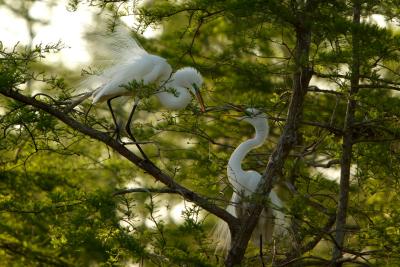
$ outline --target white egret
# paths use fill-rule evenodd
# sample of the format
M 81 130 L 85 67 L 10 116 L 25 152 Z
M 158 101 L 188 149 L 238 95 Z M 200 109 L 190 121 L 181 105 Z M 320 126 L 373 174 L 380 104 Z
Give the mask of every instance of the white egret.
M 135 102 L 126 125 L 126 130 L 131 139 L 135 142 L 143 157 L 147 158 L 131 132 L 130 124 L 135 110 L 141 98 L 134 91 L 127 88 L 128 83 L 135 81 L 137 85 L 154 85 L 158 88 L 155 94 L 163 106 L 169 109 L 183 109 L 189 104 L 192 98 L 191 93 L 195 96 L 200 105 L 202 112 L 206 111 L 200 92 L 203 82 L 202 76 L 196 69 L 189 67 L 183 68 L 172 74 L 172 68 L 164 58 L 147 53 L 123 28 L 119 27 L 116 32 L 112 35 L 114 47 L 113 64 L 98 75 L 90 77 L 84 84 L 96 84 L 97 89 L 92 92 L 93 104 L 100 103 L 106 101 L 110 110 L 117 129 L 117 138 L 119 139 L 118 125 L 110 101 L 117 97 L 124 96 L 134 96 Z
M 256 129 L 255 137 L 242 143 L 235 149 L 230 158 L 227 167 L 227 173 L 228 179 L 232 186 L 234 191 L 230 203 L 226 209 L 231 214 L 239 218 L 245 215 L 243 213 L 247 205 L 248 199 L 256 190 L 261 178 L 261 174 L 253 170 L 243 170 L 241 164 L 245 157 L 251 150 L 260 146 L 264 143 L 269 133 L 269 128 L 266 114 L 265 114 L 254 108 L 249 108 L 245 110 L 246 116 L 240 118 L 252 125 Z M 268 207 L 264 209 L 260 216 L 258 223 L 252 235 L 252 239 L 255 244 L 259 245 L 261 240 L 268 242 L 272 241 L 273 236 L 285 235 L 286 231 L 285 221 L 285 215 L 281 210 L 283 206 L 282 202 L 273 189 L 269 195 L 270 202 Z M 229 229 L 226 223 L 222 221 L 217 226 L 214 232 L 214 236 L 218 243 L 217 249 L 226 252 L 230 245 L 230 238 Z

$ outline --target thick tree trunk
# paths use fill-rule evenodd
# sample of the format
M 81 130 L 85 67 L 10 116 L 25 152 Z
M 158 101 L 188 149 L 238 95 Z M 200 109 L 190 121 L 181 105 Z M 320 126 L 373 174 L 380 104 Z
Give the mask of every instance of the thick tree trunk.
M 332 260 L 336 266 L 342 266 L 342 263 L 335 263 L 341 256 L 345 235 L 345 229 L 347 213 L 348 203 L 350 172 L 352 156 L 353 136 L 353 127 L 356 108 L 356 101 L 353 97 L 357 94 L 359 86 L 360 69 L 359 40 L 357 30 L 357 28 L 360 24 L 360 19 L 361 7 L 360 2 L 357 0 L 354 2 L 353 13 L 352 48 L 351 82 L 347 105 L 344 127 L 344 133 L 342 141 L 341 171 L 339 193 L 339 201 L 337 210 L 335 244 L 333 251 L 333 256 Z
M 293 92 L 290 103 L 288 113 L 286 124 L 277 146 L 273 152 L 270 158 L 257 192 L 261 196 L 268 196 L 278 177 L 282 170 L 285 161 L 290 151 L 297 142 L 297 132 L 301 119 L 303 105 L 309 82 L 312 76 L 312 71 L 309 65 L 309 52 L 311 40 L 311 32 L 310 25 L 305 22 L 307 16 L 300 16 L 301 18 L 298 25 L 295 25 L 296 29 L 296 47 L 294 61 L 295 59 L 295 67 L 293 77 Z M 259 217 L 263 209 L 263 204 L 257 203 L 253 203 L 246 212 L 247 216 L 241 219 L 240 226 L 238 230 L 231 234 L 231 247 L 225 262 L 225 266 L 235 266 L 240 264 L 244 256 L 248 242 L 257 223 Z

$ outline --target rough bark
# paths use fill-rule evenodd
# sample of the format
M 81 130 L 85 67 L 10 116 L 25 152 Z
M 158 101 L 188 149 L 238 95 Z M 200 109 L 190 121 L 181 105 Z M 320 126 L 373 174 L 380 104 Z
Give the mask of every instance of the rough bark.
M 345 235 L 345 229 L 348 205 L 349 187 L 351 162 L 352 158 L 353 136 L 353 126 L 355 118 L 356 105 L 356 101 L 354 97 L 357 93 L 359 88 L 360 69 L 359 40 L 356 27 L 360 25 L 360 20 L 361 6 L 360 2 L 356 0 L 354 3 L 353 12 L 352 48 L 352 57 L 350 89 L 348 99 L 345 118 L 342 142 L 341 169 L 339 192 L 339 200 L 336 219 L 335 242 L 335 246 L 333 250 L 333 254 L 332 261 L 335 266 L 342 266 L 343 262 L 337 261 L 342 255 L 342 251 Z
M 278 177 L 282 170 L 285 161 L 290 151 L 297 142 L 297 131 L 300 124 L 304 100 L 310 80 L 312 76 L 312 71 L 309 65 L 309 54 L 311 39 L 311 26 L 307 22 L 307 14 L 313 6 L 313 1 L 309 1 L 303 14 L 299 14 L 297 24 L 295 25 L 296 35 L 295 65 L 293 77 L 293 92 L 289 107 L 287 119 L 283 132 L 274 151 L 269 159 L 267 166 L 256 194 L 263 196 L 268 196 Z M 248 242 L 257 223 L 259 217 L 263 209 L 263 204 L 257 203 L 253 203 L 246 212 L 247 216 L 241 219 L 239 227 L 236 232 L 231 233 L 231 247 L 225 262 L 225 266 L 234 266 L 240 264 L 244 256 Z

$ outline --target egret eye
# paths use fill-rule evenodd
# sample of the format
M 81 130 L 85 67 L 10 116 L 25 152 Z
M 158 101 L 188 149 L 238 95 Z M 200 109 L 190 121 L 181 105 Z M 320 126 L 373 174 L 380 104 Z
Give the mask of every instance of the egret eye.
M 195 90 L 195 91 L 199 92 L 200 90 L 196 84 L 194 83 L 192 83 L 192 85 Z

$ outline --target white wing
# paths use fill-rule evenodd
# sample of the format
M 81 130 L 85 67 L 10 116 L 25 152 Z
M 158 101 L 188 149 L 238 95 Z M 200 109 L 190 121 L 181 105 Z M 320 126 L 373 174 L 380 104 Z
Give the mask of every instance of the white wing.
M 133 36 L 131 36 L 130 31 L 125 26 L 117 26 L 114 32 L 104 35 L 97 34 L 92 37 L 95 41 L 97 49 L 107 56 L 99 60 L 94 59 L 96 63 L 107 62 L 109 65 L 98 75 L 90 75 L 80 82 L 77 87 L 86 91 L 89 89 L 93 90 L 109 82 L 114 76 L 116 83 L 120 82 L 123 75 L 130 74 L 131 71 L 136 72 L 139 68 L 134 64 L 137 62 L 149 55 L 141 46 Z
M 102 87 L 94 93 L 93 97 L 93 103 L 101 102 L 101 101 L 120 95 L 125 95 L 129 93 L 125 88 L 120 86 L 125 85 L 134 80 L 140 81 L 144 80 L 147 75 L 154 72 L 156 62 L 153 61 L 155 56 L 147 54 L 141 57 L 132 60 L 132 62 L 120 65 L 113 66 L 105 70 L 99 77 L 100 80 L 104 80 L 106 81 Z M 151 82 L 147 80 L 146 83 Z
M 134 37 L 132 37 L 128 28 L 118 25 L 113 33 L 105 35 L 96 35 L 96 42 L 99 50 L 104 52 L 110 60 L 106 60 L 110 65 L 104 69 L 99 75 L 93 75 L 88 77 L 80 83 L 79 88 L 94 90 L 93 94 L 93 103 L 101 102 L 116 96 L 131 95 L 123 86 L 134 80 L 148 84 L 153 82 L 157 83 L 168 78 L 172 70 L 170 66 L 165 59 L 148 53 L 141 47 Z
M 104 45 L 111 55 L 110 59 L 114 64 L 117 63 L 129 62 L 133 60 L 138 57 L 148 54 L 135 38 L 131 34 L 128 28 L 123 26 L 117 26 L 114 31 L 110 34 L 104 35 L 101 36 L 98 41 L 102 43 L 103 47 Z

